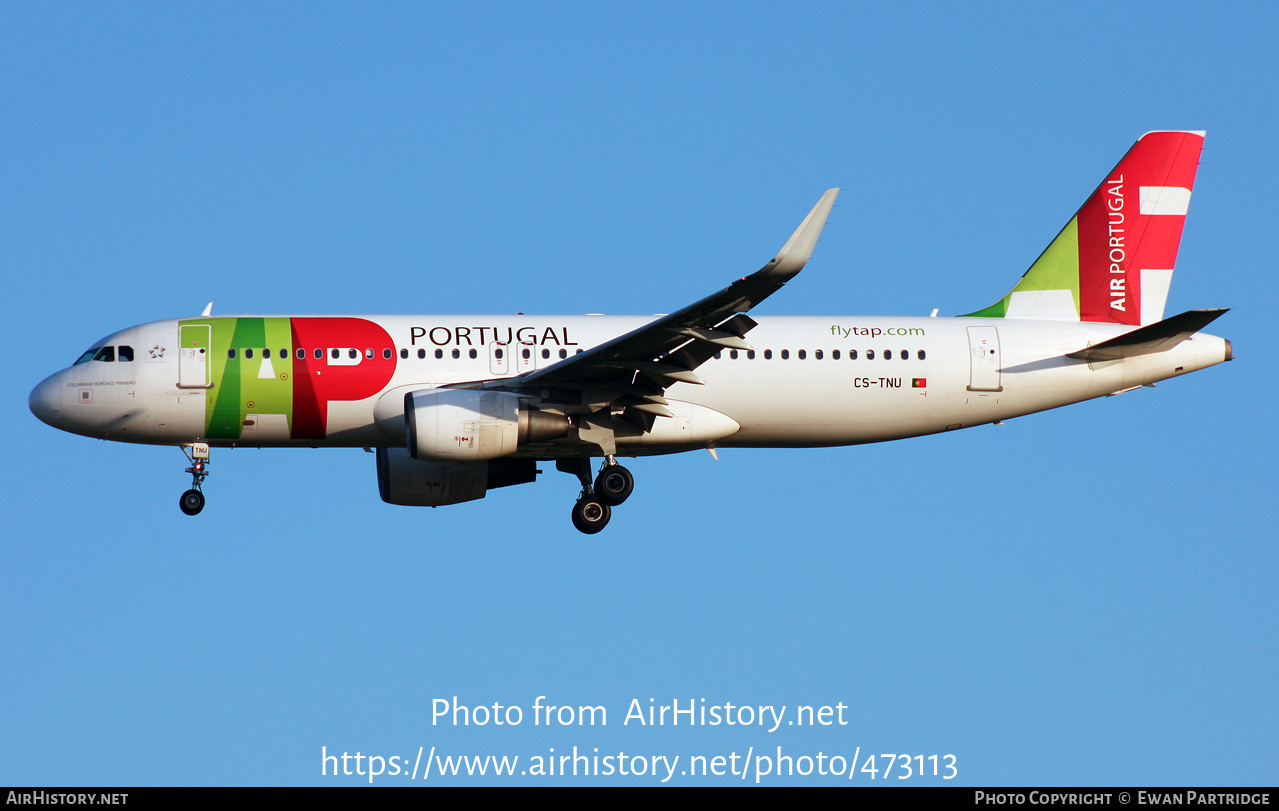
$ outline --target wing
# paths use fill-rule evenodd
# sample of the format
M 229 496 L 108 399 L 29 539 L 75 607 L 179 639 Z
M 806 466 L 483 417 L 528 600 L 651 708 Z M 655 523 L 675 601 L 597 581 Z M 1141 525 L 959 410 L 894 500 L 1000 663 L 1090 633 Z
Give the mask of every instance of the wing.
M 506 390 L 556 393 L 538 398 L 559 404 L 566 413 L 580 414 L 581 439 L 599 444 L 606 453 L 613 453 L 612 435 L 634 435 L 649 431 L 658 416 L 673 416 L 662 396 L 667 388 L 677 382 L 699 384 L 704 381 L 693 371 L 721 349 L 751 349 L 742 337 L 757 324 L 745 313 L 783 286 L 803 268 L 810 257 L 840 189 L 828 189 L 776 255 L 763 268 L 716 293 L 678 311 L 659 318 L 631 332 L 545 368 L 512 378 L 490 381 L 484 387 Z M 549 403 L 538 406 L 547 411 Z

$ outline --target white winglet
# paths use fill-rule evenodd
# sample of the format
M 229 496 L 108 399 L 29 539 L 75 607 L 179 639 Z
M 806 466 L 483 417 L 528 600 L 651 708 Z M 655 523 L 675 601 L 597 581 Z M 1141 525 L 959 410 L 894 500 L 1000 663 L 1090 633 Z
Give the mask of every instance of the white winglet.
M 213 302 L 210 301 L 206 306 L 202 312 L 200 317 L 210 317 L 211 313 Z
M 788 278 L 799 272 L 810 258 L 840 189 L 834 187 L 825 193 L 782 247 L 772 261 L 769 275 L 784 276 Z

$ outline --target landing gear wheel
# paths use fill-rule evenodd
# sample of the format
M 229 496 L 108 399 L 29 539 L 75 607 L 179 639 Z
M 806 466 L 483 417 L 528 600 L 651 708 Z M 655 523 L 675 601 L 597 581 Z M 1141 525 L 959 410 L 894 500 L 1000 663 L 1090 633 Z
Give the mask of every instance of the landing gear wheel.
M 600 532 L 609 522 L 611 518 L 611 508 L 593 496 L 584 496 L 577 501 L 572 510 L 572 520 L 575 527 L 581 532 L 587 534 L 594 534 Z
M 201 512 L 205 505 L 205 498 L 200 490 L 190 489 L 183 493 L 180 499 L 180 508 L 184 514 L 193 516 Z
M 613 464 L 603 467 L 595 480 L 593 490 L 596 497 L 602 504 L 610 506 L 618 506 L 625 502 L 633 492 L 635 481 L 633 476 L 627 468 L 617 464 Z

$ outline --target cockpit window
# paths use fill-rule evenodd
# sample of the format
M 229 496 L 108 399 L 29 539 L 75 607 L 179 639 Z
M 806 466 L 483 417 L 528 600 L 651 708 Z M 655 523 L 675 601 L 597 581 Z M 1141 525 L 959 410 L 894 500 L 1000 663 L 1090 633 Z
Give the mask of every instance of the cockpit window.
M 119 362 L 132 362 L 135 356 L 133 348 L 127 345 L 113 346 L 105 346 L 101 344 L 95 344 L 78 358 L 73 365 L 79 365 L 90 361 L 113 362 L 117 361 L 117 354 Z

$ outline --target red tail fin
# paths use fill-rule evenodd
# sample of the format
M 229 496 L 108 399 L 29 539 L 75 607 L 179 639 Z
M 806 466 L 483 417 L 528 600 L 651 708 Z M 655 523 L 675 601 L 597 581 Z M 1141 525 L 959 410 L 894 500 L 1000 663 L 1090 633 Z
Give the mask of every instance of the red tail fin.
M 1147 133 L 1131 148 L 1008 295 L 994 305 L 971 315 L 980 316 L 1148 324 L 1161 321 L 1203 143 L 1203 132 L 1163 131 Z

